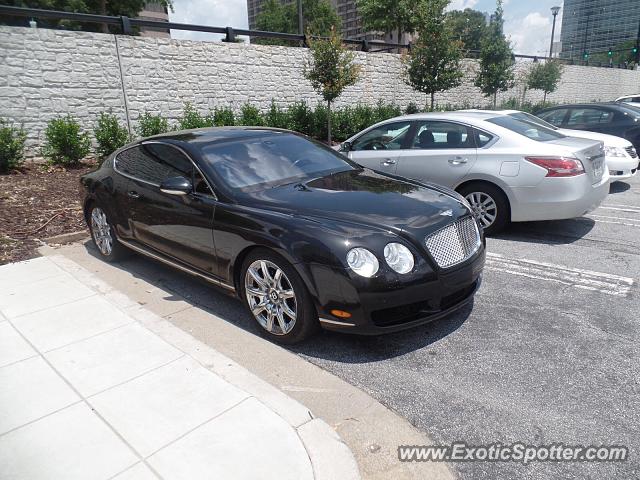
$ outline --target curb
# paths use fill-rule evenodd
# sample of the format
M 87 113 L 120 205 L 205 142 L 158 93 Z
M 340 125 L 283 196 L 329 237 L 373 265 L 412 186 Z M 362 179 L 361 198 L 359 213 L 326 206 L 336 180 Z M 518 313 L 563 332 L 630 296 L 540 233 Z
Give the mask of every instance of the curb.
M 73 232 L 58 235 L 46 238 L 42 240 L 44 242 L 49 245 L 54 244 L 59 245 L 72 243 L 89 237 L 89 233 L 85 230 Z
M 303 405 L 267 382 L 258 377 L 234 361 L 207 345 L 199 341 L 161 317 L 141 306 L 122 293 L 114 289 L 83 267 L 61 255 L 55 255 L 47 257 L 58 266 L 89 287 L 102 294 L 104 298 L 152 332 L 234 386 L 248 393 L 276 413 L 295 430 L 308 454 L 316 480 L 357 480 L 361 478 L 354 455 L 331 426 L 321 419 L 317 418 Z

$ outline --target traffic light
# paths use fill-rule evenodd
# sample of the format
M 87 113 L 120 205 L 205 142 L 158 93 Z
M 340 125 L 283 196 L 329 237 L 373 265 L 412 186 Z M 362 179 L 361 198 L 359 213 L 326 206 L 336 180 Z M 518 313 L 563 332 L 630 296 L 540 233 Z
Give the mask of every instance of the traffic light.
M 611 57 L 613 56 L 613 50 L 610 48 L 607 53 L 608 56 Z
M 638 53 L 638 47 L 636 46 L 632 48 L 632 52 L 634 55 Z
M 589 56 L 589 52 L 585 50 L 583 54 L 583 57 L 585 61 L 588 60 Z

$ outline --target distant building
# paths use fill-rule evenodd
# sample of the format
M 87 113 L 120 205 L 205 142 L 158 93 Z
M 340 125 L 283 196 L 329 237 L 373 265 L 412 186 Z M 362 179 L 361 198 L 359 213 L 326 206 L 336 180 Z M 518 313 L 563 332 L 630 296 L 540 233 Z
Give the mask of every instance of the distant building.
M 640 0 L 564 0 L 561 35 L 562 51 L 560 55 L 563 58 L 572 58 L 581 59 L 585 51 L 591 54 L 602 52 L 607 52 L 609 48 L 614 48 L 624 42 L 637 39 L 640 32 Z
M 169 19 L 167 7 L 166 7 L 157 2 L 149 1 L 146 4 L 144 9 L 139 14 L 138 18 L 145 20 L 163 21 L 168 23 Z M 151 37 L 170 38 L 170 29 L 160 29 L 145 27 L 140 27 L 140 36 Z

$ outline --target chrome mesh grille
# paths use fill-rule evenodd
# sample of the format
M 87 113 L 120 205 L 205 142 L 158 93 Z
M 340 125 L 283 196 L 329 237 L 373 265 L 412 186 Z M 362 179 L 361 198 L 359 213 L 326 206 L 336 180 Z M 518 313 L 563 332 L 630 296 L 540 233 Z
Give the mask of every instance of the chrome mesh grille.
M 638 155 L 634 147 L 632 146 L 628 147 L 625 147 L 626 152 L 632 157 L 630 158 L 638 158 Z
M 425 238 L 425 242 L 427 249 L 440 268 L 447 268 L 460 263 L 468 259 L 479 247 L 481 243 L 479 231 L 475 220 L 470 216 L 456 221 L 430 235 Z

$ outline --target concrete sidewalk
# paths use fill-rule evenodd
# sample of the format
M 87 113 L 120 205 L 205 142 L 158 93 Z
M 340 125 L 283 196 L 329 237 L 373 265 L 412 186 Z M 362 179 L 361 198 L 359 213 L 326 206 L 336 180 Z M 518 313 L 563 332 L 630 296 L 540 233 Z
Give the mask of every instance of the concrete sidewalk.
M 51 256 L 0 267 L 0 479 L 196 479 L 201 478 L 242 479 L 268 478 L 287 479 L 359 479 L 358 469 L 350 450 L 324 421 L 314 418 L 307 408 L 226 357 L 127 298 L 66 257 Z

